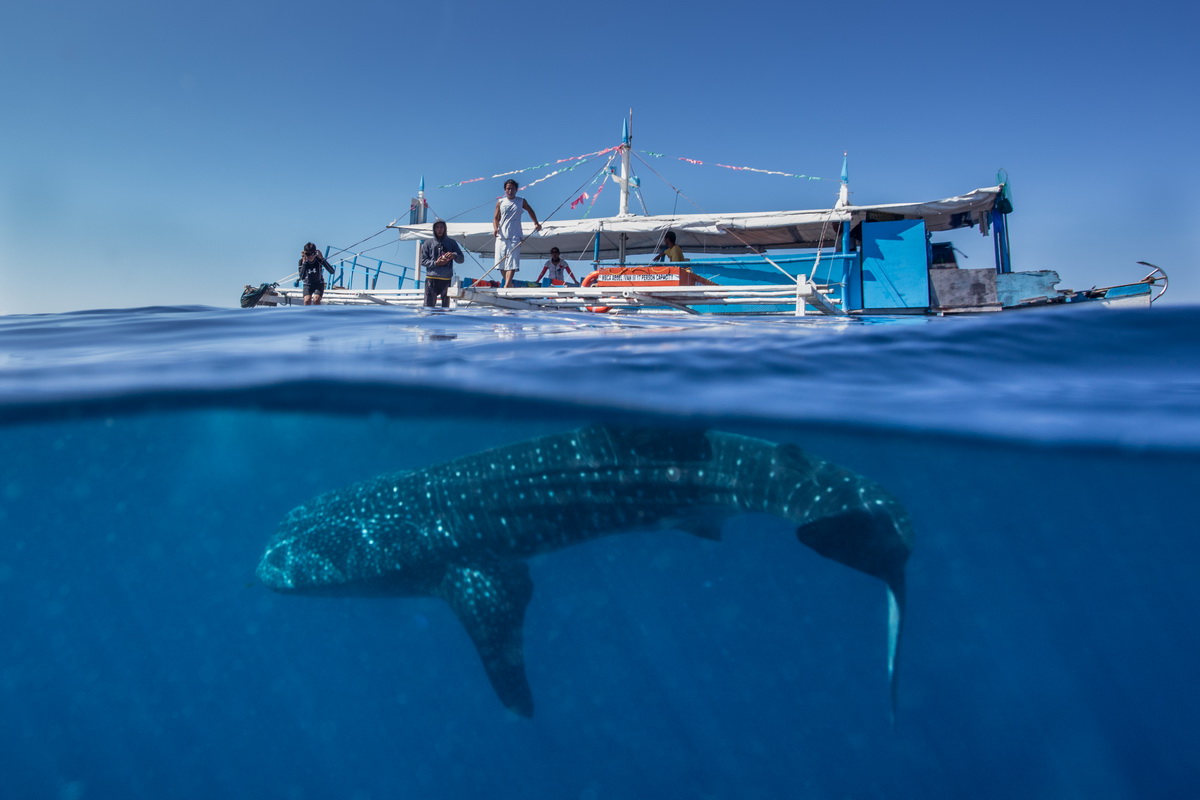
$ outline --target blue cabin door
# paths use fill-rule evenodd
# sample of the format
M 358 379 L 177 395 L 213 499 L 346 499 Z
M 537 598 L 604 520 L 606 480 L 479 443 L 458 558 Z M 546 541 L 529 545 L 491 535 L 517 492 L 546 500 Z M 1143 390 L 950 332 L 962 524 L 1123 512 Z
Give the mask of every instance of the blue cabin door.
M 907 308 L 925 308 L 929 307 L 928 254 L 925 224 L 923 220 L 886 221 L 862 223 L 862 307 L 868 309 Z

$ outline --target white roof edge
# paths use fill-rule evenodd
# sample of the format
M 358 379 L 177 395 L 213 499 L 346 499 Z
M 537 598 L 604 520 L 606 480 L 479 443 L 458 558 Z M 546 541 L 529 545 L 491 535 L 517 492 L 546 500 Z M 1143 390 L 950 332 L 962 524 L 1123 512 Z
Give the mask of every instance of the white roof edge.
M 683 250 L 712 252 L 743 251 L 752 246 L 768 249 L 801 249 L 833 245 L 836 225 L 848 221 L 855 225 L 877 214 L 926 221 L 928 230 L 940 231 L 980 224 L 985 213 L 991 210 L 1002 187 L 996 186 L 976 189 L 966 194 L 934 201 L 838 207 L 814 210 L 743 212 L 647 216 L 630 215 L 574 220 L 551 220 L 543 223 L 541 232 L 533 233 L 531 224 L 525 223 L 527 236 L 522 245 L 522 258 L 548 258 L 550 246 L 558 246 L 566 258 L 591 258 L 599 235 L 601 258 L 618 253 L 621 235 L 626 236 L 625 251 L 629 255 L 658 252 L 664 232 L 673 230 Z M 491 221 L 476 223 L 447 223 L 447 233 L 467 250 L 490 257 L 494 244 Z M 398 230 L 401 241 L 429 239 L 433 222 L 412 226 L 394 221 L 387 226 Z

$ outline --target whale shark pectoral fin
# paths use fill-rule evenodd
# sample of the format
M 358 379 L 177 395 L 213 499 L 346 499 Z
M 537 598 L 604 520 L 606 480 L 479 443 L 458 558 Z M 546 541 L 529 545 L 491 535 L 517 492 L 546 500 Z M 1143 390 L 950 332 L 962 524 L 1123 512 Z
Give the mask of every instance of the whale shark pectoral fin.
M 486 562 L 452 566 L 448 568 L 438 589 L 438 594 L 449 603 L 474 643 L 493 688 L 501 702 L 514 713 L 527 718 L 533 716 L 533 701 L 525 670 L 523 647 L 523 625 L 526 609 L 532 596 L 533 585 L 525 562 L 494 559 Z

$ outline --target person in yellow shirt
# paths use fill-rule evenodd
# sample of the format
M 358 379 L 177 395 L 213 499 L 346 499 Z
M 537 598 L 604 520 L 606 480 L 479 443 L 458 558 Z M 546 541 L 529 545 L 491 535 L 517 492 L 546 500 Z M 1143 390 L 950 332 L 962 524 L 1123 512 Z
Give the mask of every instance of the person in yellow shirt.
M 654 262 L 662 261 L 665 257 L 668 261 L 675 262 L 687 261 L 684 257 L 681 249 L 676 242 L 676 234 L 672 231 L 667 231 L 664 236 L 664 241 L 663 246 L 659 253 L 653 259 Z

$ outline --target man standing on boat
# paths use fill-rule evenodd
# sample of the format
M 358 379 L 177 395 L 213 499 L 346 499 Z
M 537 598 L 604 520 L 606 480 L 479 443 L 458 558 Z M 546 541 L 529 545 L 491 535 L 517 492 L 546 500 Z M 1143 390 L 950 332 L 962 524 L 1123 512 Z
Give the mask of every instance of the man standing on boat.
M 534 231 L 541 231 L 541 226 L 534 211 L 524 199 L 517 196 L 518 184 L 515 180 L 509 179 L 504 184 L 504 196 L 497 201 L 493 222 L 495 241 L 495 267 L 502 274 L 501 287 L 510 287 L 520 262 L 520 249 L 523 238 L 521 222 L 523 210 L 528 213 L 534 224 Z
M 446 235 L 447 231 L 446 223 L 442 220 L 436 220 L 432 225 L 433 239 L 424 241 L 421 246 L 420 263 L 426 275 L 424 307 L 434 307 L 439 296 L 443 308 L 449 308 L 448 290 L 453 276 L 452 262 L 464 263 L 465 257 L 458 243 Z
M 332 275 L 335 271 L 324 256 L 317 249 L 314 243 L 309 242 L 304 245 L 298 266 L 298 276 L 303 284 L 303 295 L 304 305 L 319 305 L 326 287 L 323 270 L 327 270 Z
M 551 259 L 545 262 L 542 270 L 535 279 L 535 283 L 540 283 L 544 275 L 548 273 L 551 281 L 551 285 L 565 285 L 564 272 L 570 275 L 573 282 L 577 283 L 578 280 L 571 270 L 567 262 L 560 258 L 560 250 L 556 247 L 552 247 L 551 251 Z

